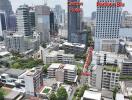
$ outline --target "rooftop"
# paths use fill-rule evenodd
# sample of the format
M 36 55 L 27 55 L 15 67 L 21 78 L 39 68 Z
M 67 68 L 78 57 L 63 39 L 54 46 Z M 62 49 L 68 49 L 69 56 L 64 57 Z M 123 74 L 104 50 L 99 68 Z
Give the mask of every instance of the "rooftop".
M 40 65 L 39 67 L 35 67 L 29 70 L 30 71 L 25 74 L 28 76 L 33 76 L 37 73 L 41 71 L 42 71 L 42 67 Z
M 116 100 L 124 100 L 124 95 L 122 94 L 117 93 L 116 96 Z
M 124 81 L 126 87 L 132 87 L 132 80 L 130 81 Z
M 58 52 L 57 51 L 53 51 L 48 54 L 49 57 L 53 57 L 57 56 Z
M 108 98 L 111 99 L 113 98 L 113 92 L 108 90 L 103 89 L 101 92 L 102 93 L 102 97 Z
M 73 43 L 68 42 L 64 42 L 63 45 L 72 46 L 74 47 L 85 48 L 85 44 Z
M 115 58 L 116 60 L 116 58 L 121 59 L 125 59 L 126 58 L 127 60 L 127 56 L 123 54 L 119 54 L 112 52 L 100 51 L 101 52 L 94 51 L 93 54 L 95 55 L 104 56 L 105 53 L 110 60 L 111 57 L 111 59 Z
M 8 68 L 0 68 L 0 75 L 4 73 L 4 72 L 8 70 Z
M 24 73 L 25 72 L 27 71 L 25 70 L 18 69 L 14 69 L 10 68 L 12 69 L 8 69 L 5 73 L 10 75 L 17 76 L 17 77 Z
M 10 52 L 6 51 L 2 51 L 1 53 L 0 51 L 0 56 L 4 56 L 10 54 Z
M 77 68 L 76 65 L 66 64 L 56 63 L 54 63 L 50 65 L 48 69 L 60 69 L 58 68 L 63 67 L 63 69 L 68 70 L 75 70 Z
M 20 92 L 12 91 L 4 98 L 7 100 L 13 100 L 18 96 L 20 95 Z
M 104 70 L 109 71 L 116 72 L 120 72 L 120 70 L 117 66 L 111 65 L 103 65 L 105 66 L 104 69 Z
M 76 65 L 66 64 L 65 63 L 64 69 L 69 70 L 75 70 L 77 68 Z
M 49 67 L 48 69 L 58 69 L 60 67 L 61 63 L 52 63 Z
M 86 90 L 84 93 L 83 98 L 86 98 L 92 100 L 101 100 L 101 93 L 97 92 L 90 91 Z

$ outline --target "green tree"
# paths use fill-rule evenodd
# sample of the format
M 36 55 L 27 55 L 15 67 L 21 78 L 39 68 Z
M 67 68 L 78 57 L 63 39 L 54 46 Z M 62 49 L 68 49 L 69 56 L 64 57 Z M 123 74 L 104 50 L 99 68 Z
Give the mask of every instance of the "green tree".
M 53 92 L 52 92 L 49 97 L 50 100 L 57 100 L 57 97 L 55 93 Z
M 58 100 L 67 100 L 68 96 L 66 89 L 64 87 L 60 87 L 57 91 L 57 96 Z
M 46 48 L 46 43 L 45 42 L 40 45 L 44 48 Z
M 43 70 L 46 75 L 47 71 L 47 70 L 49 66 L 49 64 L 45 64 L 47 65 L 44 65 Z
M 77 70 L 77 75 L 81 75 L 82 70 L 83 69 L 79 68 Z
M 16 68 L 16 69 L 21 67 L 20 63 L 17 62 L 12 64 L 12 68 Z
M 132 100 L 132 96 L 130 96 L 130 100 Z
M 115 100 L 116 96 L 116 94 L 119 90 L 118 86 L 117 88 L 116 86 L 113 90 L 113 100 Z
M 83 85 L 79 91 L 78 96 L 78 97 L 82 97 L 85 91 L 86 89 L 87 91 L 88 87 L 87 85 Z
M 0 100 L 4 100 L 4 94 L 2 90 L 0 88 Z

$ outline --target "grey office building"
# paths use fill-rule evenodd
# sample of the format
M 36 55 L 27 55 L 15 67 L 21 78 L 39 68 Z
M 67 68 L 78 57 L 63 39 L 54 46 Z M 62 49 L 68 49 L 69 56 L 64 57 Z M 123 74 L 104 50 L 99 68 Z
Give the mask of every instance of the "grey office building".
M 78 38 L 79 40 L 79 36 L 81 28 L 81 13 L 71 12 L 71 9 L 74 8 L 80 8 L 80 6 L 74 6 L 68 5 L 68 41 L 71 42 L 79 42 Z M 68 0 L 68 2 L 80 2 L 80 0 Z
M 36 31 L 40 33 L 40 41 L 41 43 L 48 42 L 49 42 L 50 38 L 50 8 L 46 5 L 38 5 L 40 6 L 36 6 L 35 9 L 35 17 Z
M 121 18 L 122 7 L 112 6 L 107 6 L 105 7 L 101 6 L 97 6 L 96 21 L 95 39 L 95 41 L 94 50 L 97 51 L 101 51 L 114 52 L 118 52 L 118 48 L 119 40 L 118 42 L 119 37 L 119 33 Z M 116 4 L 118 2 L 122 2 L 122 0 L 97 0 L 97 2 L 111 2 L 112 4 Z
M 5 12 L 1 11 L 0 12 L 0 36 L 3 36 L 3 31 L 7 29 L 6 24 L 6 16 Z
M 24 34 L 26 36 L 27 36 L 31 35 L 31 31 L 30 22 L 29 9 L 28 5 L 21 5 L 17 10 L 16 14 L 17 18 L 17 28 L 18 32 Z
M 1 10 L 5 11 L 7 15 L 13 14 L 12 8 L 11 4 L 9 0 L 0 0 L 0 10 Z
M 0 11 L 4 11 L 6 15 L 6 24 L 7 30 L 10 29 L 9 20 L 10 22 L 10 15 L 14 14 L 13 13 L 13 12 L 10 0 L 0 0 Z

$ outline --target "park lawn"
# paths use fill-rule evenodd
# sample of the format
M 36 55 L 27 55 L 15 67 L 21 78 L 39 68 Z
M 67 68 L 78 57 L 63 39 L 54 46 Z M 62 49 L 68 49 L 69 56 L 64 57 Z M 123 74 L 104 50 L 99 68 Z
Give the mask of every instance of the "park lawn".
M 43 93 L 47 93 L 45 94 L 49 93 L 50 89 L 49 88 L 45 88 L 43 91 Z
M 11 91 L 12 90 L 6 87 L 2 87 L 1 89 L 0 87 L 0 91 L 2 91 L 4 95 L 4 96 L 8 95 Z

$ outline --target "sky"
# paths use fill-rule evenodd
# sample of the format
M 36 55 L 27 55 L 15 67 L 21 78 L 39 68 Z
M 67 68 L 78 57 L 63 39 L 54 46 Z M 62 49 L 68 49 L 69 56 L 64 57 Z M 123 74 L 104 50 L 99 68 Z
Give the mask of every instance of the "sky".
M 67 5 L 67 0 L 10 0 L 12 4 L 12 7 L 14 11 L 20 6 L 18 5 L 27 4 L 31 6 L 39 5 L 40 4 L 44 4 L 44 1 L 47 1 L 47 4 L 52 8 L 57 4 L 59 4 L 63 7 L 62 8 L 66 9 Z M 96 11 L 96 4 L 97 0 L 80 0 L 82 1 L 84 5 L 83 4 L 84 16 L 86 17 L 90 17 L 92 12 L 95 11 Z M 126 10 L 130 12 L 131 14 L 132 12 L 132 0 L 123 0 L 124 4 L 125 2 L 125 8 L 124 6 L 123 10 Z

